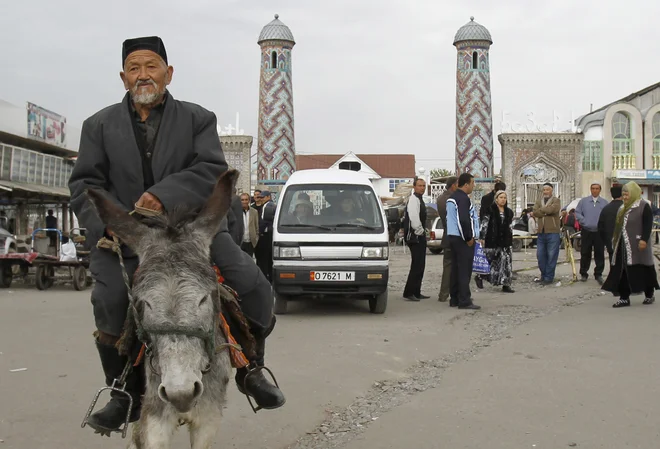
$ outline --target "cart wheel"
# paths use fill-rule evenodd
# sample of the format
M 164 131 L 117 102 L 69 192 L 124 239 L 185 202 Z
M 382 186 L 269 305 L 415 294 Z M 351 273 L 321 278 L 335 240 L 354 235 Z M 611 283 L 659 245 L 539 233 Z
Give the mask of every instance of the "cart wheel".
M 0 268 L 0 288 L 10 288 L 13 278 L 12 265 L 8 263 L 4 263 Z
M 37 289 L 42 290 L 46 290 L 50 288 L 54 283 L 54 268 L 46 265 L 40 264 L 36 266 L 36 271 L 35 275 L 36 285 Z
M 74 269 L 73 278 L 73 285 L 75 290 L 79 291 L 84 290 L 88 286 L 87 279 L 87 274 L 86 270 L 84 266 L 78 266 Z

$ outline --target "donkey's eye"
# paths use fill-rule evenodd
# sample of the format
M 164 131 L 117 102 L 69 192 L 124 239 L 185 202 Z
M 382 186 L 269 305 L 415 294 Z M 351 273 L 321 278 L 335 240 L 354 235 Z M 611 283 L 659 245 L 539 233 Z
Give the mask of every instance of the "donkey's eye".
M 144 309 L 146 305 L 149 309 L 152 309 L 152 307 L 150 303 L 144 300 L 137 300 L 136 303 L 136 308 L 139 313 L 141 313 L 145 310 Z
M 207 294 L 206 296 L 205 296 L 200 300 L 199 305 L 200 306 L 206 302 L 208 301 L 209 297 Z

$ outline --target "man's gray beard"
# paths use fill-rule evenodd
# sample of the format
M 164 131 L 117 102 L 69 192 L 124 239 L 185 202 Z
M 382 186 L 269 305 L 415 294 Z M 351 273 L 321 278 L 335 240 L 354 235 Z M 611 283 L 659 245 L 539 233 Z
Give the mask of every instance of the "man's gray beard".
M 132 100 L 135 104 L 148 105 L 154 104 L 158 102 L 162 97 L 164 95 L 165 89 L 162 89 L 162 91 L 158 90 L 152 93 L 143 93 L 137 94 L 138 86 L 136 85 L 131 91 L 131 96 Z

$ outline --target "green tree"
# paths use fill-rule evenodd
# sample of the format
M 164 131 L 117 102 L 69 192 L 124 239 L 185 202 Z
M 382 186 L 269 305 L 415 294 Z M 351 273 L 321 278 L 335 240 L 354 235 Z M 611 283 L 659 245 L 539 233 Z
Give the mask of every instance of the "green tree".
M 455 174 L 452 170 L 441 168 L 435 168 L 430 171 L 430 176 L 433 178 L 438 178 L 452 176 Z

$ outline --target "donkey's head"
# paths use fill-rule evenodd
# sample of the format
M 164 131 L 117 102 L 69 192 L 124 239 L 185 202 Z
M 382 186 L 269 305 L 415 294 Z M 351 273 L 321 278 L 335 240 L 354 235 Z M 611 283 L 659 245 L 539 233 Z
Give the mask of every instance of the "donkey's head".
M 153 350 L 152 366 L 161 376 L 158 394 L 163 401 L 171 403 L 180 413 L 188 412 L 203 392 L 202 373 L 210 364 L 215 342 L 210 340 L 214 335 L 216 317 L 219 311 L 217 295 L 217 279 L 210 263 L 210 248 L 211 242 L 230 206 L 233 187 L 238 174 L 237 170 L 229 170 L 220 177 L 211 196 L 199 213 L 184 208 L 170 211 L 165 215 L 142 221 L 137 220 L 101 194 L 93 190 L 87 192 L 101 219 L 116 236 L 138 254 L 140 261 L 139 269 L 134 278 L 132 291 L 138 316 Z

